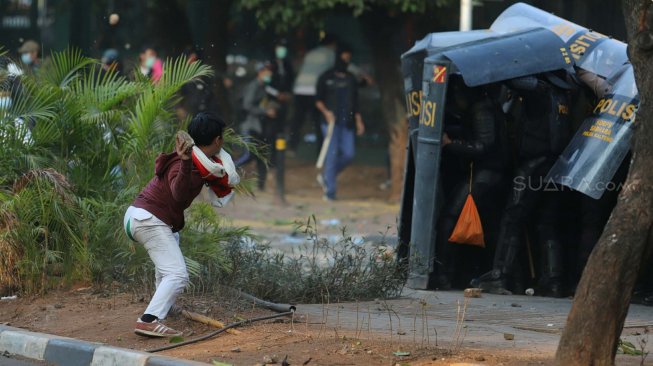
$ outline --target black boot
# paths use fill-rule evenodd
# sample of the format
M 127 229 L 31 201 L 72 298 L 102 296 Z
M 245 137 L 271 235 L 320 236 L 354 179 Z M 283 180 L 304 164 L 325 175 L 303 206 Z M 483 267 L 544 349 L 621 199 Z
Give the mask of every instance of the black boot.
M 564 297 L 563 289 L 561 282 L 562 272 L 560 243 L 556 240 L 550 239 L 544 242 L 543 269 L 543 277 L 540 283 L 540 293 L 544 296 L 559 298 Z
M 653 306 L 653 294 L 651 294 L 643 298 L 642 303 L 644 305 L 649 306 Z
M 513 294 L 508 288 L 508 277 L 512 276 L 515 272 L 516 262 L 520 247 L 520 242 L 518 237 L 514 235 L 504 235 L 505 239 L 495 254 L 494 266 L 493 270 L 482 275 L 479 278 L 472 281 L 476 286 L 489 293 L 507 295 Z
M 471 281 L 470 284 L 472 287 L 481 288 L 485 292 L 495 294 L 510 295 L 513 293 L 507 289 L 507 283 L 506 276 L 503 275 L 500 270 L 494 270 L 490 271 Z

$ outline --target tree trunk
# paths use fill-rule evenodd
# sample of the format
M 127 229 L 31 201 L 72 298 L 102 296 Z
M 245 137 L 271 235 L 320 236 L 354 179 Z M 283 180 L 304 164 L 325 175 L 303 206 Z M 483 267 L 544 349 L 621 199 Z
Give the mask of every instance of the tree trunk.
M 632 164 L 627 180 L 612 214 L 596 247 L 590 257 L 577 289 L 572 308 L 560 341 L 556 356 L 556 364 L 565 366 L 580 365 L 613 365 L 619 340 L 628 310 L 634 285 L 652 242 L 653 212 L 653 143 L 653 128 L 651 118 L 653 111 L 651 97 L 653 82 L 653 14 L 647 12 L 651 0 L 623 0 L 623 7 L 630 42 L 629 55 L 633 65 L 641 103 L 637 112 Z
M 393 47 L 393 41 L 402 30 L 403 18 L 391 16 L 386 9 L 376 8 L 366 13 L 363 18 L 363 22 L 375 62 L 375 73 L 381 96 L 381 109 L 384 121 L 390 137 L 388 150 L 390 162 L 392 188 L 389 199 L 398 202 L 401 197 L 406 144 L 407 140 L 406 135 L 400 136 L 396 134 L 398 126 L 406 127 L 401 123 L 405 120 L 405 114 L 402 91 L 403 85 L 400 71 L 399 54 Z M 396 154 L 400 150 L 400 155 Z
M 184 47 L 191 44 L 191 35 L 187 15 L 185 9 L 181 8 L 176 0 L 160 0 L 153 4 L 148 4 L 148 15 L 151 21 L 150 36 L 150 40 L 154 41 L 153 45 L 158 50 L 160 55 L 173 58 L 179 56 L 182 52 Z
M 234 4 L 234 0 L 216 0 L 211 2 L 211 21 L 208 28 L 207 41 L 205 48 L 205 61 L 214 68 L 216 75 L 213 90 L 218 102 L 222 116 L 231 121 L 233 113 L 228 96 L 228 92 L 223 81 L 226 76 L 227 67 L 226 58 L 228 50 L 229 32 L 230 21 L 229 16 L 231 9 Z

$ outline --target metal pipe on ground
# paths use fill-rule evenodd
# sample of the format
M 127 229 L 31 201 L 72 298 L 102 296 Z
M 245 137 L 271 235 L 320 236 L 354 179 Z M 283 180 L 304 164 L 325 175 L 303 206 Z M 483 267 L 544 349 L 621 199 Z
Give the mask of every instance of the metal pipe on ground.
M 229 324 L 223 328 L 219 329 L 204 336 L 196 338 L 191 340 L 170 345 L 149 350 L 145 351 L 150 353 L 154 353 L 179 347 L 199 342 L 213 337 L 230 329 L 246 324 L 253 323 L 259 321 L 267 320 L 281 317 L 286 316 L 291 316 L 294 314 L 294 310 L 282 313 L 276 314 L 254 318 L 249 319 Z

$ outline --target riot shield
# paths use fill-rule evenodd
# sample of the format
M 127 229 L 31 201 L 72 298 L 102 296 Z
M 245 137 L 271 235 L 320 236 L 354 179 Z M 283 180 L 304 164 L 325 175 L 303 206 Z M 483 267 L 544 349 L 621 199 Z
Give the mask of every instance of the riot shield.
M 397 253 L 400 260 L 406 258 L 409 253 L 408 246 L 411 240 L 411 229 L 413 206 L 413 193 L 415 178 L 415 157 L 418 144 L 417 139 L 419 131 L 419 122 L 422 100 L 422 80 L 424 59 L 440 50 L 454 47 L 497 36 L 494 32 L 483 30 L 476 31 L 432 33 L 416 43 L 410 50 L 403 54 L 401 59 L 407 115 L 409 127 L 409 137 L 405 164 L 403 186 L 398 224 L 398 240 Z
M 425 48 L 421 48 L 413 52 L 410 52 L 402 56 L 402 72 L 404 79 L 404 85 L 409 133 L 404 171 L 403 187 L 401 201 L 398 224 L 398 240 L 397 251 L 398 259 L 401 260 L 407 257 L 409 253 L 408 247 L 411 239 L 410 233 L 412 220 L 414 179 L 415 173 L 415 163 L 414 165 L 416 151 L 420 109 L 422 100 L 421 79 L 423 68 L 423 61 L 427 53 Z
M 510 33 L 522 31 L 535 28 L 545 28 L 558 35 L 563 42 L 568 43 L 576 34 L 587 32 L 587 28 L 580 26 L 542 10 L 523 3 L 517 3 L 504 10 L 490 26 L 490 30 L 502 33 Z
M 470 44 L 463 47 L 442 51 L 443 54 L 455 64 L 467 86 L 478 86 L 528 75 L 532 75 L 555 70 L 570 69 L 573 65 L 572 61 L 563 41 L 548 29 L 539 28 L 507 34 L 483 42 Z M 537 51 L 537 57 L 533 53 Z
M 593 111 L 593 115 L 585 120 L 572 140 L 551 169 L 546 178 L 574 189 L 595 199 L 599 199 L 607 189 L 618 189 L 610 185 L 611 181 L 620 164 L 629 151 L 636 111 L 639 103 L 637 90 L 631 65 L 627 64 L 622 71 L 616 73 L 612 91 L 599 100 Z
M 415 178 L 411 232 L 410 261 L 409 275 L 407 286 L 414 289 L 428 289 L 430 275 L 434 270 L 435 245 L 437 216 L 437 194 L 439 178 L 441 147 L 441 142 L 444 118 L 444 108 L 448 76 L 451 71 L 451 62 L 439 58 L 427 58 L 424 62 L 422 89 L 423 100 L 420 113 L 419 123 L 418 144 L 415 165 Z

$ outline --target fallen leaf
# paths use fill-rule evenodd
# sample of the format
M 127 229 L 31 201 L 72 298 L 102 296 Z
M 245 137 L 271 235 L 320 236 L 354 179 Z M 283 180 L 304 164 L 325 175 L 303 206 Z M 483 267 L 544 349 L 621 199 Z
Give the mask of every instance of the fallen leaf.
M 170 338 L 169 343 L 180 343 L 184 341 L 184 338 L 180 336 L 175 336 Z

